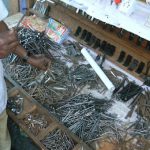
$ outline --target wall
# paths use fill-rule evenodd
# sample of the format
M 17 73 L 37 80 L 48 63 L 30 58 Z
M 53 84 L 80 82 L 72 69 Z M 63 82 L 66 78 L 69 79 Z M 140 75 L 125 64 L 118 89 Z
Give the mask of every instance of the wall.
M 5 4 L 9 12 L 9 16 L 10 15 L 17 13 L 19 10 L 19 5 L 18 0 L 3 0 L 3 1 Z

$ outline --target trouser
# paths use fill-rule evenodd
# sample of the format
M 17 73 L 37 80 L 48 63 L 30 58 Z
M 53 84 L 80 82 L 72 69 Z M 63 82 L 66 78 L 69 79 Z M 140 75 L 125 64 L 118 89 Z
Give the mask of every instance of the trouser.
M 6 110 L 1 114 L 0 115 L 0 150 L 10 150 L 11 146 L 11 141 L 7 126 L 7 120 L 8 116 L 7 115 Z

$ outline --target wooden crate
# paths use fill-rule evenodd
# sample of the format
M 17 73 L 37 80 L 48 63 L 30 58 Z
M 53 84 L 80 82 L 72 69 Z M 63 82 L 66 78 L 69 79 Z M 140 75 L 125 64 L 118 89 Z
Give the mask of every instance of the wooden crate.
M 65 132 L 68 137 L 73 140 L 76 144 L 73 150 L 81 150 L 79 149 L 86 150 L 91 150 L 91 148 L 80 139 L 67 128 L 56 119 L 53 115 L 49 114 L 49 112 L 35 100 L 14 81 L 7 75 L 5 75 L 6 81 L 6 83 L 13 85 L 13 88 L 10 88 L 8 91 L 8 97 L 10 97 L 14 97 L 18 95 L 18 94 L 24 99 L 23 106 L 23 110 L 20 114 L 16 115 L 11 111 L 8 108 L 7 111 L 9 116 L 13 119 L 15 123 L 17 123 L 22 130 L 30 137 L 37 146 L 43 150 L 47 150 L 47 148 L 43 145 L 41 141 L 45 138 L 48 134 L 57 129 L 59 129 L 63 132 Z M 36 135 L 34 135 L 31 131 L 25 124 L 23 120 L 27 114 L 36 113 L 44 115 L 48 123 L 48 125 L 46 128 L 39 130 L 38 134 Z M 8 99 L 9 102 L 9 98 Z

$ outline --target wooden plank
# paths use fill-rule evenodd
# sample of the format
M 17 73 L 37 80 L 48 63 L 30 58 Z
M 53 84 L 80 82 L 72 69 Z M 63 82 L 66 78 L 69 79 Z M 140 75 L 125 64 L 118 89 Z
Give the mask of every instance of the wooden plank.
M 26 0 L 27 10 L 27 15 L 31 14 L 30 13 L 30 10 L 33 6 L 36 1 L 37 0 Z

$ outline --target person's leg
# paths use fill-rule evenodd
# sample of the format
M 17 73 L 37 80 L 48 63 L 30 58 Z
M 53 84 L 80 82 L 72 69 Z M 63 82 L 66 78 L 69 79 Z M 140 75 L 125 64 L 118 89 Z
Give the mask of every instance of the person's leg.
M 10 150 L 11 146 L 11 141 L 7 126 L 7 119 L 8 117 L 6 113 L 6 109 L 1 115 L 0 113 L 0 150 Z

